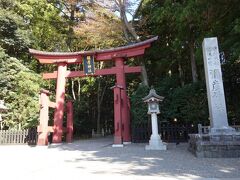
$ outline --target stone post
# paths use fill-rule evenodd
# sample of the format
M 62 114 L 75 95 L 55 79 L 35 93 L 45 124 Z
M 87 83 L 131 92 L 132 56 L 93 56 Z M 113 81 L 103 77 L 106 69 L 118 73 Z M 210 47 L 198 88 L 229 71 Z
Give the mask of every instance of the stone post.
M 151 116 L 152 130 L 152 136 L 156 136 L 157 138 L 157 135 L 160 139 L 159 133 L 158 135 L 158 129 L 157 114 L 156 113 L 152 113 Z
M 146 145 L 145 149 L 148 150 L 165 150 L 167 149 L 166 144 L 163 143 L 161 139 L 161 137 L 158 133 L 158 126 L 157 117 L 157 113 L 152 113 L 151 116 L 152 130 L 152 134 L 149 141 L 149 145 Z
M 225 98 L 222 78 L 222 74 L 219 55 L 218 42 L 216 37 L 212 37 L 214 38 L 205 38 L 202 45 L 203 51 L 204 63 L 206 82 L 207 90 L 208 102 L 210 118 L 210 122 L 211 128 L 210 133 L 214 134 L 231 133 L 235 130 L 234 129 L 230 127 L 229 128 L 226 109 Z
M 228 125 L 227 113 L 226 108 L 222 76 L 219 54 L 217 38 L 213 37 L 214 38 L 205 38 L 202 45 L 203 51 L 204 63 L 206 82 L 207 89 L 208 103 L 210 118 L 210 129 L 209 133 L 202 131 L 202 126 L 198 124 L 198 134 L 189 134 L 189 145 L 188 150 L 192 152 L 196 156 L 202 158 L 225 158 L 240 157 L 240 133 L 235 130 Z

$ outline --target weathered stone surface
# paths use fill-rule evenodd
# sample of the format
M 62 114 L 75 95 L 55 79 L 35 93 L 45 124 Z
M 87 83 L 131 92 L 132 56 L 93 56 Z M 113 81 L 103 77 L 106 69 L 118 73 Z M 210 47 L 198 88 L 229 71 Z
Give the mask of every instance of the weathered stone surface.
M 204 65 L 206 81 L 208 100 L 209 111 L 210 117 L 210 122 L 211 128 L 210 133 L 215 134 L 230 134 L 236 130 L 230 127 L 229 128 L 228 122 L 226 108 L 225 98 L 222 77 L 222 74 L 219 56 L 218 43 L 217 39 L 218 38 L 215 37 L 211 38 L 204 38 L 204 40 L 202 44 L 204 61 Z M 211 137 L 215 140 L 213 141 L 219 141 L 215 138 L 219 138 L 217 137 Z
M 240 144 L 239 135 L 234 135 L 236 134 L 230 135 L 214 135 L 208 134 L 206 135 L 192 134 L 190 135 L 189 144 L 189 151 L 193 153 L 196 157 L 203 158 L 235 158 L 240 157 Z

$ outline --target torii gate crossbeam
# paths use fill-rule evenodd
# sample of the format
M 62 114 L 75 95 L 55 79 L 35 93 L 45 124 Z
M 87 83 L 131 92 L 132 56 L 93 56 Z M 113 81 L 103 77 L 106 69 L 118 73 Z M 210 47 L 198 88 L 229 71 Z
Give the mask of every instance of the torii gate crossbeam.
M 81 77 L 86 77 L 87 75 L 82 71 L 67 71 L 67 64 L 76 64 L 83 63 L 84 57 L 89 56 L 94 57 L 95 61 L 108 61 L 110 60 L 115 62 L 115 66 L 110 68 L 104 69 L 98 69 L 92 74 L 89 76 L 110 75 L 116 75 L 116 84 L 113 89 L 114 91 L 114 145 L 121 145 L 125 142 L 131 142 L 130 125 L 130 105 L 127 94 L 126 89 L 126 83 L 125 74 L 130 73 L 141 73 L 141 66 L 129 67 L 123 63 L 129 58 L 144 55 L 145 49 L 150 47 L 152 42 L 154 42 L 159 37 L 154 37 L 154 38 L 141 42 L 132 45 L 121 47 L 105 50 L 60 53 L 58 52 L 45 52 L 32 49 L 29 50 L 32 55 L 39 60 L 40 63 L 45 64 L 57 64 L 58 70 L 51 73 L 44 73 L 43 76 L 44 79 L 57 79 L 56 96 L 56 102 L 54 103 L 55 111 L 54 116 L 53 137 L 53 143 L 62 143 L 63 125 L 62 127 L 63 121 L 64 110 L 65 92 L 66 78 Z M 45 145 L 46 140 L 46 136 L 39 136 L 44 139 L 39 140 L 39 145 Z M 43 132 L 47 133 L 47 129 L 42 129 L 41 123 L 40 123 L 41 131 L 39 131 L 39 135 Z M 46 122 L 49 119 L 45 116 L 41 116 L 42 118 L 46 118 L 47 120 L 41 119 L 40 118 L 40 122 Z M 46 125 L 43 127 L 48 128 Z M 69 137 L 73 137 L 70 134 Z

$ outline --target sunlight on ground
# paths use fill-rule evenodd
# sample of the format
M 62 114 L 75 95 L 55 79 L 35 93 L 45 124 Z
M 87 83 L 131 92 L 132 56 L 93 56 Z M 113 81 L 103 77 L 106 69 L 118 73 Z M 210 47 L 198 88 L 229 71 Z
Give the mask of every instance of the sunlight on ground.
M 201 178 L 239 178 L 240 166 L 240 158 L 230 159 L 198 159 L 184 149 L 186 145 L 174 147 L 164 152 L 154 151 L 145 151 L 144 146 L 139 144 L 126 146 L 122 148 L 115 149 L 109 146 L 109 142 L 103 142 L 96 140 L 96 144 L 92 141 L 81 141 L 70 145 L 66 144 L 58 146 L 42 147 L 14 146 L 0 146 L 1 161 L 0 166 L 1 177 L 7 177 L 2 180 L 22 179 L 27 180 L 41 180 L 45 178 L 58 180 L 65 179 L 77 180 L 82 179 L 93 179 L 116 180 L 118 179 L 125 180 L 204 180 Z
M 236 169 L 234 168 L 224 168 L 226 169 L 221 169 L 218 171 L 226 173 L 230 173 Z

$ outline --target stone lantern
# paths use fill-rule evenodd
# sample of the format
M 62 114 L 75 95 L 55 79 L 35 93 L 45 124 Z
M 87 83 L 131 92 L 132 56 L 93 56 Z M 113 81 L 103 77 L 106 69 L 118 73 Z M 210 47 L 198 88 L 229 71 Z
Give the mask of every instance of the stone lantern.
M 166 144 L 162 142 L 160 135 L 158 133 L 158 129 L 157 114 L 160 114 L 159 103 L 160 102 L 164 99 L 164 97 L 157 95 L 155 90 L 153 89 L 151 89 L 148 95 L 145 97 L 143 99 L 144 102 L 148 103 L 148 114 L 151 114 L 152 132 L 152 134 L 150 138 L 149 145 L 148 145 L 144 148 L 147 150 L 165 150 L 167 149 Z
M 2 118 L 1 114 L 4 110 L 5 112 L 8 108 L 4 105 L 4 100 L 0 100 L 0 128 L 1 130 L 3 125 L 2 122 L 3 121 Z

